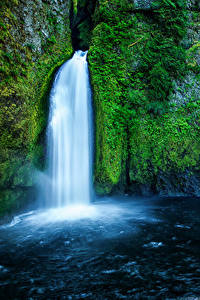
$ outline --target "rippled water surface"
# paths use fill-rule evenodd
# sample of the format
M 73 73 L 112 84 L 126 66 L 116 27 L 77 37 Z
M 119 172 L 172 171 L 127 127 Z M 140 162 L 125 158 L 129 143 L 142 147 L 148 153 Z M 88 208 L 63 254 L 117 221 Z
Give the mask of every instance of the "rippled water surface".
M 200 199 L 131 199 L 126 197 L 119 199 L 106 199 L 96 202 L 90 206 L 69 207 L 65 209 L 42 211 L 33 211 L 17 217 L 9 224 L 0 227 L 0 299 L 131 299 L 200 299 L 200 219 Z

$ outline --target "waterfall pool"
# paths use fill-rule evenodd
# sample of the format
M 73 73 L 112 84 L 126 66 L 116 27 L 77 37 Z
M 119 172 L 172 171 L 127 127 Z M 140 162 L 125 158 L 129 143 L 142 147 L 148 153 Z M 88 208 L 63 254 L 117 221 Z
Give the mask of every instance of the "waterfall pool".
M 199 218 L 200 206 L 199 199 L 185 198 L 167 198 L 163 199 L 155 198 L 150 199 L 122 197 L 123 198 L 105 198 L 88 205 L 34 211 L 15 217 L 11 223 L 0 227 L 0 299 L 156 299 L 193 299 L 200 297 L 200 235 Z
M 72 58 L 61 67 L 56 75 L 50 95 L 50 108 L 47 135 L 47 172 L 40 174 L 40 195 L 39 200 L 41 209 L 30 211 L 15 217 L 11 223 L 0 226 L 0 299 L 12 300 L 59 299 L 97 299 L 101 300 L 132 299 L 152 300 L 157 299 L 200 299 L 200 222 L 199 218 L 200 206 L 199 199 L 185 198 L 146 198 L 116 197 L 99 199 L 92 202 L 92 110 L 87 61 L 87 52 L 77 51 Z

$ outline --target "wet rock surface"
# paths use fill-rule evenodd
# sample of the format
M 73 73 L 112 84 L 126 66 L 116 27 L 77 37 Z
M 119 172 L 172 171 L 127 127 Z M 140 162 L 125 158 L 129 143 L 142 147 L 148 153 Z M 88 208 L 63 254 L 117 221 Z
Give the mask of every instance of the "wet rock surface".
M 112 200 L 108 199 L 94 204 L 96 214 L 78 220 L 62 219 L 49 219 L 50 213 L 42 214 L 33 212 L 14 218 L 13 223 L 0 227 L 0 289 L 1 299 L 177 299 L 182 296 L 194 299 L 200 297 L 200 256 L 199 252 L 200 240 L 199 214 L 200 210 L 199 199 L 184 198 L 168 199 L 131 199 L 127 197 L 122 200 L 118 199 Z
M 156 0 L 134 0 L 133 3 L 134 1 L 134 5 L 136 9 L 142 9 L 147 10 L 155 8 L 155 6 L 153 5 L 155 1 Z
M 156 2 L 158 2 L 155 0 L 133 0 L 133 2 L 135 6 L 136 9 L 145 10 L 150 10 L 154 9 L 158 7 Z M 200 10 L 200 4 L 198 0 L 187 0 L 186 3 L 188 9 L 193 10 Z M 166 2 L 166 3 L 170 4 L 170 1 Z
M 14 37 L 25 46 L 29 46 L 32 50 L 32 51 L 40 54 L 44 52 L 44 46 L 49 38 L 51 38 L 52 33 L 57 34 L 61 32 L 65 33 L 66 27 L 66 23 L 68 22 L 69 14 L 69 8 L 70 6 L 69 1 L 60 1 L 55 0 L 51 1 L 45 1 L 39 0 L 35 1 L 29 0 L 25 2 L 20 1 L 14 12 L 18 19 L 19 25 L 23 26 L 24 32 L 19 31 L 19 28 L 13 28 L 12 31 Z
M 192 196 L 196 195 L 195 196 L 199 197 L 200 193 L 200 178 L 198 173 L 192 172 L 188 170 L 185 171 L 185 172 L 177 174 L 172 172 L 168 174 L 166 174 L 160 171 L 158 176 L 156 188 L 159 195 L 164 196 L 187 196 L 185 195 Z

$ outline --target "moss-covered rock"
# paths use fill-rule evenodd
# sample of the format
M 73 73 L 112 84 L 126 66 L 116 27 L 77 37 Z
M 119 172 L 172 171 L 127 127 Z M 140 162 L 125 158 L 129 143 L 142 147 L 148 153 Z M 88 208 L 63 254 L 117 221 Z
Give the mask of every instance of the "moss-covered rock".
M 139 1 L 117 0 L 110 1 L 100 0 L 94 16 L 96 24 L 92 34 L 92 40 L 88 56 L 93 90 L 96 119 L 96 139 L 95 184 L 99 193 L 106 193 L 120 189 L 136 193 L 185 194 L 198 194 L 200 190 L 199 174 L 200 168 L 200 154 L 199 115 L 200 102 L 199 95 L 199 71 L 198 62 L 199 58 L 198 15 L 196 8 L 196 2 L 180 1 Z M 150 6 L 148 10 L 143 9 L 145 3 Z M 154 9 L 149 9 L 152 4 Z
M 0 133 L 0 186 L 1 193 L 0 208 L 0 214 L 20 205 L 20 199 L 24 202 L 25 196 L 33 185 L 33 170 L 35 166 L 41 168 L 44 166 L 45 136 L 45 130 L 47 122 L 48 108 L 48 94 L 51 80 L 56 69 L 60 65 L 71 56 L 72 52 L 69 13 L 70 15 L 70 1 L 44 1 L 40 0 L 34 1 L 30 0 L 25 2 L 20 0 L 2 0 L 0 6 L 0 80 Z
M 21 0 L 3 0 L 0 4 L 0 126 L 0 215 L 22 205 L 33 192 L 34 168 L 44 168 L 45 134 L 48 111 L 47 95 L 54 72 L 72 53 L 70 33 L 70 18 L 71 22 L 73 44 L 74 48 L 89 49 L 88 57 L 93 91 L 95 118 L 95 157 L 94 180 L 97 193 L 102 194 L 118 191 L 145 194 L 158 193 L 167 195 L 172 194 L 198 194 L 200 185 L 200 157 L 199 112 L 200 108 L 199 85 L 200 38 L 199 33 L 199 5 L 197 0 L 157 0 L 153 1 L 125 0 L 77 0 L 69 1 L 29 0 L 25 3 Z

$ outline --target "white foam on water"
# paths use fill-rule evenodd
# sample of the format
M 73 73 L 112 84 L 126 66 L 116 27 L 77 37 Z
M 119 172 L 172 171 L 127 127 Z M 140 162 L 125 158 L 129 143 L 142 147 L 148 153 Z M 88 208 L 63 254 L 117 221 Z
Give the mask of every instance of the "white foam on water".
M 67 205 L 67 206 L 59 208 L 55 208 L 39 211 L 37 213 L 26 218 L 26 222 L 34 223 L 39 225 L 59 222 L 66 221 L 74 221 L 84 219 L 93 219 L 98 217 L 98 213 L 97 209 L 93 206 L 87 205 Z

